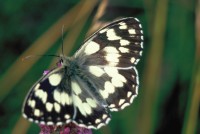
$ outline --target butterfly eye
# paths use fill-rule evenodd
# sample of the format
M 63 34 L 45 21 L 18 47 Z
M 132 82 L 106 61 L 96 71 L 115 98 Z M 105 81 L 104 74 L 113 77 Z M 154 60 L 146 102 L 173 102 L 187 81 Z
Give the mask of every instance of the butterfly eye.
M 60 59 L 60 63 L 63 64 L 63 59 Z
M 55 64 L 59 67 L 63 65 L 63 59 L 61 59 Z

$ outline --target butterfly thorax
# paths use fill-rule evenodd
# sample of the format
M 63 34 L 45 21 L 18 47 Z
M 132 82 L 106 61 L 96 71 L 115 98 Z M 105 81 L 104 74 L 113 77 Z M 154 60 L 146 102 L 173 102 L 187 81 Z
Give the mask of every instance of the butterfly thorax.
M 65 70 L 65 75 L 68 77 L 79 74 L 80 72 L 80 68 L 76 61 L 72 59 L 74 58 L 71 57 L 64 57 L 62 58 L 63 62 L 61 63 Z

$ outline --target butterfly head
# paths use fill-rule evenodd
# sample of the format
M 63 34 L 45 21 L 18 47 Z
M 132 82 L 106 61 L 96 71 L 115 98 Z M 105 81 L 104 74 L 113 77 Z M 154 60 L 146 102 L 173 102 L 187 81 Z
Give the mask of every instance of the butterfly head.
M 63 56 L 65 55 L 61 55 L 60 54 L 59 59 L 57 63 L 57 65 L 58 67 L 63 66 L 68 66 L 70 63 L 72 59 L 71 57 Z

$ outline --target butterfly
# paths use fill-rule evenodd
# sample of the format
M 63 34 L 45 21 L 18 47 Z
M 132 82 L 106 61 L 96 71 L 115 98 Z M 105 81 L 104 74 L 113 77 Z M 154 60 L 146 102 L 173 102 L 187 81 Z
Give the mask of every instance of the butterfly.
M 98 129 L 107 124 L 111 118 L 110 111 L 118 111 L 123 109 L 131 104 L 138 93 L 138 87 L 139 85 L 137 68 L 135 68 L 142 54 L 143 46 L 143 33 L 141 24 L 137 18 L 129 17 L 114 21 L 96 32 L 87 39 L 76 53 L 71 57 L 61 56 L 61 66 L 59 66 L 40 78 L 31 88 L 25 99 L 22 110 L 23 116 L 32 122 L 47 125 L 63 125 L 72 122 L 82 127 Z

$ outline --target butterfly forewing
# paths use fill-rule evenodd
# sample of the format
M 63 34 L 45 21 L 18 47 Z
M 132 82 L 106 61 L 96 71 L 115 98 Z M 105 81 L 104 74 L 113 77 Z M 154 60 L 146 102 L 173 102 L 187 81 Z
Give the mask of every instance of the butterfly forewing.
M 105 27 L 101 29 L 88 39 L 81 48 L 75 55 L 78 61 L 79 59 L 81 64 L 91 65 L 95 65 L 119 67 L 130 67 L 133 65 L 138 63 L 140 57 L 141 57 L 143 45 L 143 34 L 141 25 L 138 20 L 139 19 L 131 18 L 127 18 L 119 20 L 118 20 Z M 84 59 L 84 64 L 83 62 Z
M 74 107 L 72 102 L 71 91 L 70 83 L 68 81 L 71 79 L 64 79 L 64 68 L 57 68 L 41 78 L 31 89 L 24 103 L 24 106 L 22 110 L 24 117 L 31 121 L 33 121 L 37 123 L 49 125 L 59 125 L 70 122 L 74 113 Z
M 49 73 L 41 78 L 30 90 L 25 100 L 22 112 L 23 112 L 24 117 L 31 121 L 41 124 L 52 125 L 60 125 L 72 122 L 81 126 L 91 128 L 99 128 L 107 124 L 110 119 L 109 111 L 117 111 L 122 109 L 131 104 L 134 98 L 136 97 L 139 83 L 137 71 L 135 67 L 141 57 L 143 45 L 143 35 L 140 22 L 135 18 L 125 18 L 113 22 L 99 30 L 87 39 L 79 50 L 75 54 L 72 58 L 62 57 L 63 62 L 61 67 L 53 70 Z

